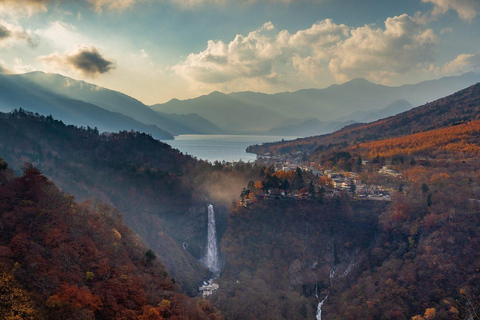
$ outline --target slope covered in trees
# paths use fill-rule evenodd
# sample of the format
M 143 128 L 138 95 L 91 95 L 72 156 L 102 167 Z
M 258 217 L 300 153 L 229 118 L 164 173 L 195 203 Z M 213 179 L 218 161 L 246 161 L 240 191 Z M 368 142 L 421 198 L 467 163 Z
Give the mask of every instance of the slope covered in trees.
M 205 302 L 193 300 L 181 293 L 153 252 L 143 245 L 140 239 L 125 226 L 117 210 L 100 203 L 78 203 L 72 196 L 60 192 L 56 186 L 31 165 L 25 165 L 22 177 L 12 178 L 5 164 L 1 159 L 0 182 L 0 223 L 2 231 L 0 237 L 0 315 L 2 319 L 191 319 L 214 319 L 222 317 Z
M 373 158 L 376 156 L 391 158 L 397 155 L 415 155 L 435 157 L 444 157 L 451 156 L 476 157 L 480 156 L 480 121 L 478 120 L 466 123 L 452 126 L 447 128 L 432 130 L 420 133 L 394 138 L 358 144 L 350 149 L 360 151 L 366 157 Z
M 51 117 L 45 117 L 17 111 L 11 114 L 1 114 L 0 122 L 0 153 L 17 173 L 25 161 L 32 162 L 63 190 L 67 191 L 79 199 L 97 199 L 113 205 L 122 212 L 125 222 L 140 235 L 145 242 L 161 257 L 170 273 L 189 294 L 197 294 L 198 284 L 209 275 L 198 261 L 203 256 L 206 243 L 207 218 L 205 197 L 218 206 L 219 222 L 219 235 L 225 228 L 224 218 L 226 211 L 221 205 L 227 204 L 239 194 L 243 186 L 250 180 L 255 178 L 259 169 L 240 162 L 234 166 L 224 166 L 218 163 L 213 165 L 187 156 L 146 134 L 135 132 L 124 132 L 100 135 L 93 129 L 67 126 Z M 188 249 L 182 248 L 185 242 Z
M 479 301 L 480 259 L 478 254 L 480 246 L 480 187 L 478 183 L 480 168 L 478 161 L 480 141 L 479 136 L 480 83 L 453 95 L 399 115 L 369 124 L 353 126 L 328 135 L 252 148 L 266 152 L 288 155 L 293 158 L 296 151 L 304 151 L 304 165 L 311 165 L 310 160 L 323 168 L 347 175 L 354 171 L 355 179 L 368 188 L 377 188 L 390 193 L 392 202 L 372 216 L 375 237 L 362 249 L 354 267 L 347 276 L 323 287 L 323 295 L 329 294 L 322 307 L 322 319 L 478 319 Z M 292 243 L 315 236 L 305 228 L 296 233 Z M 280 213 L 273 202 L 262 202 L 264 214 L 271 210 Z M 300 205 L 295 205 L 298 220 L 306 210 Z M 354 195 L 352 203 L 369 201 Z M 261 245 L 256 244 L 245 250 L 255 252 Z M 263 264 L 268 265 L 284 259 L 273 259 Z M 284 283 L 272 270 L 268 274 Z M 254 212 L 258 204 L 253 203 L 249 209 Z M 250 277 L 260 277 L 257 273 L 251 271 Z M 263 302 L 257 302 L 256 307 L 261 308 Z M 342 191 L 351 195 L 356 191 Z M 328 206 L 328 210 L 333 211 L 335 206 Z M 242 229 L 254 229 L 251 225 Z
M 417 133 L 464 123 L 477 119 L 480 112 L 480 83 L 446 97 L 391 117 L 367 124 L 356 124 L 348 126 L 331 134 L 277 143 L 270 143 L 259 146 L 253 146 L 248 148 L 248 152 L 253 152 L 258 154 L 271 153 L 286 154 L 298 151 L 306 151 L 316 153 L 321 153 L 327 148 L 339 146 L 343 147 L 360 142 L 364 142 L 393 137 L 397 137 Z
M 363 252 L 373 240 L 376 229 L 376 217 L 386 205 L 382 203 L 349 203 L 347 199 L 339 197 L 326 202 L 315 200 L 298 201 L 293 200 L 261 201 L 246 207 L 240 206 L 230 212 L 227 230 L 222 240 L 222 250 L 226 256 L 225 267 L 219 280 L 220 290 L 212 296 L 212 301 L 225 312 L 228 319 L 313 319 L 317 310 L 317 305 L 328 293 L 333 283 L 341 280 L 351 267 L 363 259 Z

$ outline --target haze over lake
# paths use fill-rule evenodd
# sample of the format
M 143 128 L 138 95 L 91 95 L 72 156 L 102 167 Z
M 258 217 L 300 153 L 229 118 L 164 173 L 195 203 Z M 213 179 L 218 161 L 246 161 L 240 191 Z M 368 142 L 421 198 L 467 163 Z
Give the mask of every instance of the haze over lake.
M 245 151 L 248 146 L 255 144 L 285 140 L 292 140 L 298 137 L 279 136 L 245 135 L 200 135 L 190 134 L 184 135 L 176 136 L 174 141 L 167 141 L 168 144 L 184 153 L 194 156 L 198 158 L 212 162 L 217 161 L 224 161 L 228 162 L 241 160 L 245 162 L 253 161 L 256 159 L 256 155 Z

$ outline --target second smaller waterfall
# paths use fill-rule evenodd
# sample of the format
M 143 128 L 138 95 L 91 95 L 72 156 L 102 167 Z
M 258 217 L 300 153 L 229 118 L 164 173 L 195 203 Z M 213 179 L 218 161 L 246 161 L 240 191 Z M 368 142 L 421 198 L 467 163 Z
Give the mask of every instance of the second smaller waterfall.
M 206 254 L 202 262 L 210 271 L 216 274 L 220 272 L 220 267 L 218 254 L 217 239 L 216 232 L 215 215 L 213 205 L 209 204 L 208 207 L 208 219 L 207 242 L 207 247 Z

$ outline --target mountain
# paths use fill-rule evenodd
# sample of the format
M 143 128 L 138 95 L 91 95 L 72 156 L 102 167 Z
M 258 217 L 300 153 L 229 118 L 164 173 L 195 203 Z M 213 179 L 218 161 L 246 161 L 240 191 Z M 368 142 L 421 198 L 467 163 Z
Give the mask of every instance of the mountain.
M 74 195 L 79 200 L 101 201 L 111 205 L 119 210 L 125 223 L 136 232 L 161 260 L 170 274 L 186 293 L 195 296 L 198 292 L 198 285 L 208 278 L 210 272 L 199 262 L 204 255 L 207 242 L 207 207 L 205 199 L 214 204 L 217 217 L 217 234 L 221 235 L 225 231 L 226 209 L 249 180 L 255 180 L 262 167 L 240 163 L 225 168 L 212 165 L 204 161 L 194 159 L 143 133 L 127 132 L 100 134 L 91 129 L 85 129 L 68 126 L 53 118 L 18 111 L 10 114 L 0 114 L 0 157 L 4 158 L 18 175 L 25 161 L 33 163 L 62 190 Z
M 228 131 L 220 129 L 220 128 L 210 121 L 202 117 L 195 113 L 191 113 L 183 115 L 174 114 L 158 113 L 168 119 L 170 119 L 176 123 L 183 125 L 186 129 L 181 134 L 224 134 Z
M 411 109 L 415 107 L 405 100 L 398 100 L 393 102 L 385 107 L 381 109 L 373 111 L 366 111 L 356 112 L 341 118 L 337 119 L 337 121 L 348 121 L 348 120 L 362 123 L 366 123 L 389 117 L 403 112 Z
M 279 126 L 271 129 L 266 132 L 269 135 L 282 135 L 289 136 L 306 137 L 330 133 L 357 122 L 366 123 L 398 114 L 413 108 L 411 104 L 404 100 L 398 100 L 381 109 L 372 112 L 362 111 L 356 112 L 340 118 L 334 121 L 322 122 L 315 118 L 295 120 L 286 120 Z
M 280 159 L 300 166 L 330 171 L 331 175 L 315 174 L 310 170 L 282 171 L 273 169 L 265 172 L 264 178 L 247 186 L 237 206 L 229 216 L 228 226 L 222 241 L 222 249 L 229 253 L 219 284 L 224 289 L 212 298 L 231 317 L 281 319 L 304 318 L 341 319 L 470 319 L 480 306 L 479 269 L 480 257 L 474 253 L 480 249 L 480 195 L 478 183 L 480 148 L 480 83 L 446 97 L 391 117 L 367 124 L 355 124 L 326 135 L 253 147 L 271 163 Z M 286 196 L 264 191 L 284 188 Z M 339 187 L 339 179 L 348 185 Z M 269 159 L 274 154 L 283 156 Z
M 0 223 L 2 227 L 0 238 L 0 316 L 4 319 L 121 319 L 153 319 L 151 315 L 187 319 L 222 319 L 220 315 L 199 300 L 190 298 L 180 293 L 178 288 L 154 253 L 138 240 L 137 236 L 125 226 L 118 211 L 102 203 L 78 203 L 72 196 L 62 192 L 37 169 L 30 165 L 24 165 L 23 175 L 17 178 L 13 177 L 6 163 L 0 158 Z
M 271 129 L 266 132 L 266 134 L 271 135 L 297 137 L 305 137 L 328 133 L 342 128 L 347 125 L 354 123 L 354 121 L 349 121 L 341 122 L 343 121 L 322 122 L 315 118 L 306 119 L 285 121 L 282 125 Z
M 95 105 L 106 110 L 124 115 L 147 125 L 153 125 L 163 129 L 174 135 L 192 133 L 208 133 L 218 130 L 213 124 L 210 129 L 196 124 L 195 120 L 205 123 L 208 120 L 198 118 L 193 121 L 191 116 L 170 116 L 165 114 L 161 115 L 153 111 L 148 107 L 139 101 L 129 96 L 122 93 L 104 88 L 57 74 L 48 74 L 41 72 L 33 72 L 24 74 L 6 76 L 12 83 L 16 83 L 24 88 L 31 88 L 33 83 L 42 91 Z
M 209 120 L 219 127 L 225 130 L 238 131 L 263 131 L 282 122 L 287 118 L 281 114 L 260 104 L 246 103 L 238 99 L 234 96 L 218 92 L 213 93 L 193 99 L 185 100 L 180 100 L 174 99 L 165 104 L 159 104 L 151 106 L 152 109 L 159 112 L 182 114 L 195 113 Z
M 382 117 L 389 107 L 391 112 L 395 112 L 391 104 L 401 100 L 405 101 L 399 111 L 411 105 L 417 106 L 452 93 L 480 81 L 480 74 L 468 73 L 457 77 L 447 77 L 436 80 L 425 81 L 414 85 L 405 85 L 398 87 L 392 87 L 374 84 L 364 79 L 355 79 L 340 85 L 333 85 L 324 89 L 310 89 L 272 94 L 268 94 L 249 92 L 243 92 L 224 94 L 216 92 L 209 95 L 182 101 L 175 99 L 165 103 L 152 106 L 154 110 L 167 113 L 185 114 L 194 112 L 207 119 L 224 129 L 234 128 L 245 131 L 267 131 L 271 129 L 280 127 L 282 122 L 289 119 L 294 120 L 315 118 L 326 123 L 334 121 L 338 122 L 373 120 L 376 112 L 380 112 Z M 361 115 L 366 116 L 363 120 Z
M 44 89 L 32 82 L 28 81 L 21 81 L 13 76 L 0 75 L 0 111 L 10 111 L 17 108 L 22 108 L 45 115 L 51 115 L 70 124 L 87 127 L 96 127 L 101 131 L 114 132 L 124 130 L 132 130 L 149 133 L 155 138 L 163 140 L 173 139 L 172 135 L 156 126 L 152 125 L 147 125 L 122 114 L 105 110 L 93 104 L 78 100 L 70 99 L 52 92 Z
M 392 137 L 397 137 L 465 123 L 476 119 L 480 113 L 480 83 L 479 83 L 448 96 L 396 115 L 367 124 L 354 124 L 346 127 L 333 133 L 329 134 L 290 141 L 250 147 L 248 150 L 255 153 L 274 152 L 283 148 L 283 150 L 311 151 L 321 145 L 326 146 L 347 145 L 359 142 L 370 141 Z
M 28 306 L 37 301 L 54 310 L 72 311 L 71 307 L 82 309 L 79 318 L 111 309 L 112 303 L 120 313 L 124 305 L 135 312 L 149 312 L 150 318 L 171 316 L 166 311 L 167 301 L 156 302 L 162 294 L 176 310 L 175 318 L 183 318 L 181 309 L 195 319 L 192 308 L 204 310 L 213 319 L 218 315 L 209 303 L 220 308 L 225 316 L 232 319 L 316 319 L 389 319 L 470 319 L 479 309 L 480 221 L 480 190 L 478 186 L 480 146 L 480 83 L 449 96 L 388 118 L 367 124 L 353 124 L 332 134 L 256 147 L 257 151 L 278 153 L 302 167 L 288 172 L 259 164 L 212 164 L 191 158 L 143 133 L 125 132 L 100 135 L 93 130 L 68 126 L 55 119 L 21 111 L 0 115 L 0 154 L 18 174 L 24 168 L 24 177 L 11 182 L 11 174 L 0 176 L 0 261 L 6 261 L 6 267 L 0 271 L 6 287 L 23 299 L 8 299 L 9 305 Z M 177 284 L 190 295 L 198 295 L 198 284 L 212 276 L 200 262 L 207 250 L 207 201 L 214 205 L 222 271 L 214 281 L 221 287 L 201 301 L 171 295 L 170 290 L 157 290 L 156 284 Z M 59 187 L 85 202 L 79 205 L 70 197 L 64 197 L 34 168 L 24 161 L 31 162 Z M 161 271 L 143 272 L 155 255 L 169 272 L 162 277 Z M 102 288 L 106 266 L 119 272 L 112 286 Z M 119 216 L 147 243 L 124 232 Z M 99 310 L 98 296 L 121 297 L 105 301 L 105 310 Z M 139 311 L 143 287 L 150 305 Z M 336 180 L 320 173 L 320 169 L 332 170 Z M 117 248 L 110 264 L 102 264 Z M 183 310 L 177 298 L 189 305 Z M 64 285 L 55 280 L 55 276 L 66 280 Z M 0 171 L 6 168 L 6 163 L 0 160 Z M 89 256 L 95 256 L 95 264 L 90 264 Z M 28 300 L 25 290 L 36 298 Z M 116 318 L 99 314 L 97 318 Z

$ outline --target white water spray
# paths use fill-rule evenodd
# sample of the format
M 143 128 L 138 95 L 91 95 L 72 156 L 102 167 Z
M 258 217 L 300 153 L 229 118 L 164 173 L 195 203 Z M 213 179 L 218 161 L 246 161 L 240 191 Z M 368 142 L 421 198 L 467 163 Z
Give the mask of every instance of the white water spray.
M 207 243 L 207 247 L 206 254 L 203 260 L 203 264 L 212 272 L 216 274 L 220 273 L 220 268 L 218 254 L 217 240 L 216 233 L 215 216 L 214 212 L 213 205 L 209 204 L 208 207 L 208 222 Z
M 322 318 L 321 313 L 322 315 L 322 307 L 325 301 L 328 297 L 328 295 L 321 301 L 320 301 L 317 307 L 317 309 L 316 320 L 321 320 Z

